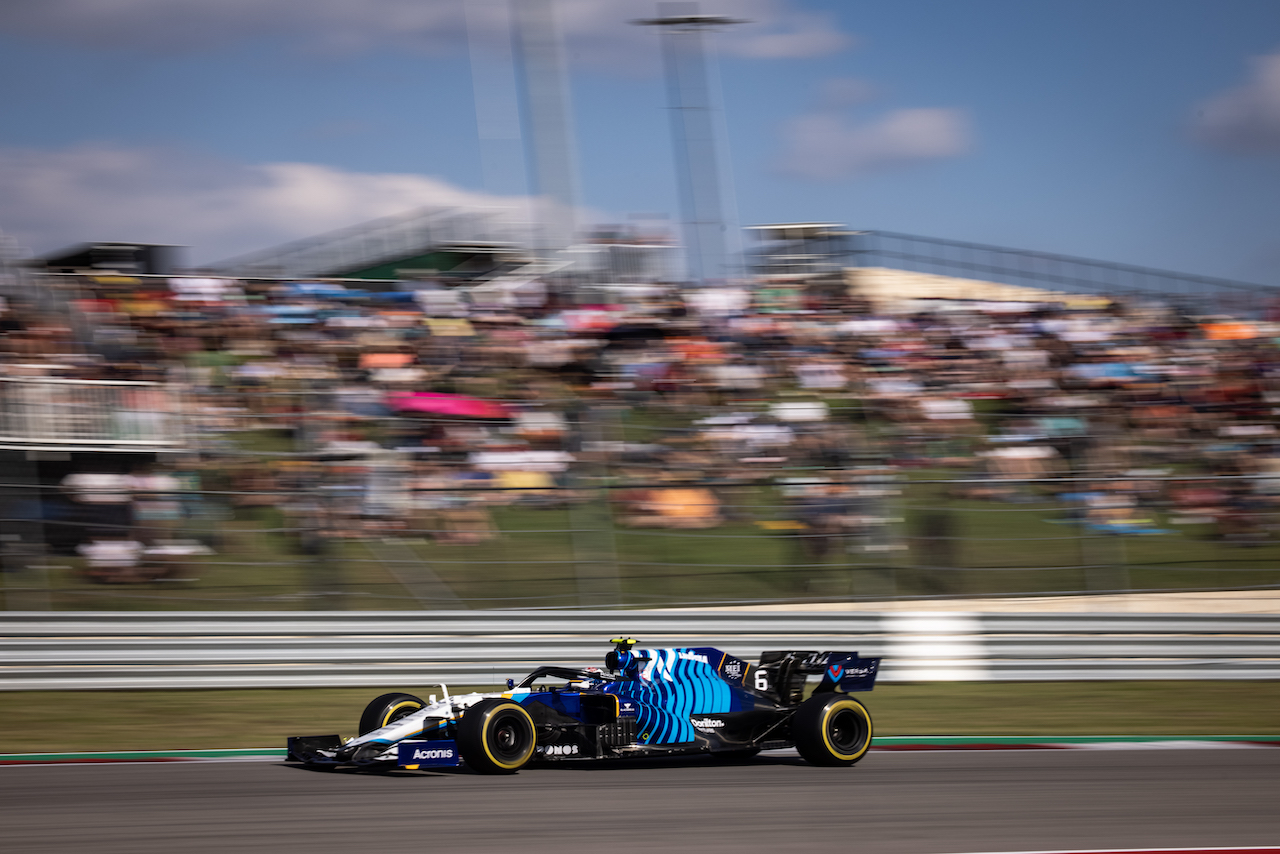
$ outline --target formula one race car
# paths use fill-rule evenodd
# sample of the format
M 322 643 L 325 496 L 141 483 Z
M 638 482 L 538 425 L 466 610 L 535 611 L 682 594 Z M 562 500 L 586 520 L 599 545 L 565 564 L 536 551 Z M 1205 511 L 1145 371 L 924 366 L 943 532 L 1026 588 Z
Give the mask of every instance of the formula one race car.
M 460 765 L 485 774 L 513 773 L 533 761 L 556 761 L 710 753 L 733 759 L 749 758 L 764 749 L 794 747 L 809 763 L 825 766 L 851 766 L 864 756 L 872 740 L 872 721 L 865 707 L 848 693 L 873 690 L 881 659 L 860 657 L 855 652 L 765 651 L 756 666 L 711 647 L 634 649 L 635 639 L 617 638 L 605 659 L 606 669 L 542 666 L 504 692 L 449 696 L 427 703 L 408 693 L 387 693 L 372 700 L 361 717 L 358 736 L 344 740 L 336 735 L 289 738 L 287 759 L 313 767 L 402 768 L 413 769 Z M 807 676 L 821 676 L 811 698 L 804 699 Z

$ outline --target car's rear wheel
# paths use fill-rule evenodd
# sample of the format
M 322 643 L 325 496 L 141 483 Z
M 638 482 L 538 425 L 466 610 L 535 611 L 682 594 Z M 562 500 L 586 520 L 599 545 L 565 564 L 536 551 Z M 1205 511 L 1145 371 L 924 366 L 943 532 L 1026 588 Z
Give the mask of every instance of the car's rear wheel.
M 359 734 L 363 735 L 388 725 L 425 707 L 423 701 L 414 695 L 396 692 L 381 695 L 369 703 L 361 716 L 359 726 Z
M 526 710 L 512 700 L 493 698 L 481 701 L 465 711 L 458 725 L 457 742 L 461 756 L 469 767 L 481 774 L 514 774 L 532 758 L 536 744 L 536 736 L 533 721 Z
M 863 757 L 871 744 L 873 729 L 870 714 L 860 702 L 846 695 L 834 694 L 818 694 L 801 704 L 792 719 L 792 733 L 798 753 L 811 764 L 822 766 L 851 766 Z

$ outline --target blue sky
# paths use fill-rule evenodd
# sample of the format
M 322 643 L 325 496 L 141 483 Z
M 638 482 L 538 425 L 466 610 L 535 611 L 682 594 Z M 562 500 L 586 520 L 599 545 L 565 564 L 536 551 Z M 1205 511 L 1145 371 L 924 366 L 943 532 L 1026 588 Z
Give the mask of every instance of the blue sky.
M 1073 255 L 1280 285 L 1280 6 L 1276 0 L 902 0 L 874 3 L 821 0 L 703 0 L 700 9 L 752 20 L 716 38 L 725 138 L 740 224 L 816 220 Z M 331 0 L 6 0 L 0 8 L 0 230 L 37 253 L 86 240 L 130 240 L 187 244 L 192 263 L 206 262 L 427 204 L 483 204 L 526 191 L 519 169 L 485 169 L 480 153 L 472 59 L 485 72 L 478 83 L 493 122 L 505 117 L 502 0 Z M 627 21 L 656 14 L 649 0 L 558 0 L 569 60 L 582 203 L 590 218 L 606 222 L 653 213 L 679 218 L 668 117 L 656 34 Z M 499 144 L 513 168 L 516 142 Z

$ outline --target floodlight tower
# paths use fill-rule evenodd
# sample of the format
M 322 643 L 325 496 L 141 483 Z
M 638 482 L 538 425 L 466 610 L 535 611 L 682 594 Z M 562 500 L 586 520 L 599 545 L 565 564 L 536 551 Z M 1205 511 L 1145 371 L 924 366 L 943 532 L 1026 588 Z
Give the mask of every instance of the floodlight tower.
M 699 14 L 695 2 L 659 2 L 659 17 L 634 23 L 660 27 L 672 123 L 689 277 L 698 283 L 727 279 L 739 266 L 731 262 L 727 243 L 713 98 L 703 43 L 703 31 L 747 22 L 722 16 Z

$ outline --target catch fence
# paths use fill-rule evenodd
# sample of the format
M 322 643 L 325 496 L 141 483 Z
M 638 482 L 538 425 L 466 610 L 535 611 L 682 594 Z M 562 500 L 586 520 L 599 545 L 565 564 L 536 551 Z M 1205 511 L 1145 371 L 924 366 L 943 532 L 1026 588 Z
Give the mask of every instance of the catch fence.
M 601 482 L 573 473 L 525 486 L 500 486 L 498 479 L 446 483 L 415 477 L 411 459 L 380 451 L 371 458 L 229 458 L 206 470 L 177 471 L 169 494 L 120 494 L 118 503 L 85 503 L 67 485 L 5 484 L 4 592 L 7 609 L 145 608 L 150 609 L 453 609 L 610 607 L 852 601 L 1274 587 L 1280 585 L 1280 540 L 1274 503 L 1230 503 L 1232 493 L 1252 497 L 1267 479 L 1141 475 L 1025 479 L 928 476 L 928 472 L 872 468 L 736 479 L 676 479 L 660 476 Z M 1112 504 L 1112 485 L 1143 496 L 1142 505 Z
M 824 408 L 822 421 L 779 419 L 776 401 L 700 407 L 653 398 L 637 406 L 552 401 L 530 411 L 554 416 L 494 424 L 367 411 L 331 390 L 301 388 L 289 391 L 195 395 L 183 414 L 183 453 L 150 454 L 19 451 L 0 478 L 4 607 L 10 610 L 147 609 L 452 609 L 618 607 L 890 600 L 1177 590 L 1252 589 L 1280 586 L 1280 471 L 1240 467 L 1273 462 L 1274 426 L 1239 422 L 1183 436 L 1109 430 L 1106 421 L 1010 414 L 970 429 L 897 419 L 854 394 L 782 402 Z M 110 462 L 114 479 L 93 494 L 71 474 Z M 164 481 L 129 481 L 137 464 L 160 459 Z M 117 394 L 155 391 L 144 384 L 107 384 Z

